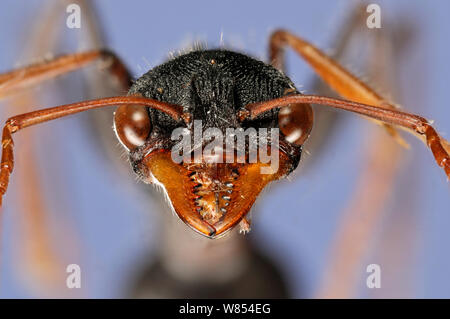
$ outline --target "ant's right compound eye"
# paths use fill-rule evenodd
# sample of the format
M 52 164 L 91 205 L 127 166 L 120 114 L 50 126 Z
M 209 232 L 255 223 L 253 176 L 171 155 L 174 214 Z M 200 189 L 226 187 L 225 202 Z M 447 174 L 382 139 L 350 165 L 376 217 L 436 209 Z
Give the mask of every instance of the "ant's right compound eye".
M 313 119 L 313 112 L 311 106 L 308 104 L 292 104 L 280 109 L 278 116 L 278 123 L 281 131 L 284 135 L 286 140 L 290 143 L 292 143 L 298 146 L 303 145 L 303 144 L 309 136 L 312 129 Z
M 147 139 L 151 131 L 151 121 L 146 107 L 137 105 L 121 105 L 116 111 L 114 117 L 114 125 L 116 134 L 121 143 L 130 151 L 135 149 L 138 147 L 143 145 Z

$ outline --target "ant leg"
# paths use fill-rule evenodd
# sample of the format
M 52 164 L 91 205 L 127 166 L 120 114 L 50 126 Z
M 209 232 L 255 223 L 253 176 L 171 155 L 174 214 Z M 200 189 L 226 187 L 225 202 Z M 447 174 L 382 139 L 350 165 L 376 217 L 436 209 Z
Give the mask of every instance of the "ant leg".
M 0 168 L 0 207 L 2 198 L 7 189 L 9 181 L 9 177 L 12 172 L 14 164 L 13 147 L 13 143 L 12 134 L 24 128 L 66 116 L 94 109 L 108 106 L 127 105 L 137 105 L 149 107 L 159 110 L 166 113 L 177 121 L 182 118 L 182 107 L 146 98 L 135 96 L 120 96 L 115 97 L 99 99 L 69 104 L 35 111 L 19 115 L 12 117 L 7 120 L 3 130 L 2 139 L 2 152 Z
M 239 111 L 238 117 L 242 120 L 248 118 L 254 118 L 260 114 L 272 109 L 288 106 L 293 103 L 308 103 L 322 105 L 357 113 L 390 125 L 397 125 L 420 137 L 424 140 L 432 152 L 438 165 L 443 168 L 448 178 L 450 178 L 450 143 L 441 137 L 427 120 L 420 116 L 380 106 L 369 105 L 345 100 L 313 95 L 307 95 L 295 94 L 263 102 L 255 103 L 245 106 L 245 109 Z
M 250 232 L 251 228 L 251 224 L 250 220 L 246 217 L 245 217 L 239 222 L 239 226 L 240 228 L 239 233 L 246 234 Z
M 0 99 L 10 94 L 17 92 L 21 89 L 35 85 L 41 82 L 55 77 L 81 68 L 97 60 L 104 62 L 104 67 L 108 69 L 120 82 L 122 86 L 128 89 L 131 85 L 131 77 L 126 67 L 114 53 L 104 50 L 94 50 L 91 51 L 60 56 L 48 61 L 31 65 L 11 71 L 6 73 L 0 74 Z
M 343 97 L 356 102 L 373 105 L 381 106 L 391 109 L 396 109 L 397 107 L 387 101 L 349 71 L 344 68 L 336 61 L 314 46 L 310 43 L 286 30 L 278 30 L 271 34 L 269 48 L 270 59 L 275 67 L 282 68 L 283 64 L 283 52 L 285 47 L 289 46 L 310 64 L 319 77 L 340 95 Z M 401 145 L 407 146 L 407 143 L 403 140 L 394 127 L 381 121 L 374 120 L 379 124 L 383 125 L 390 135 L 394 137 Z

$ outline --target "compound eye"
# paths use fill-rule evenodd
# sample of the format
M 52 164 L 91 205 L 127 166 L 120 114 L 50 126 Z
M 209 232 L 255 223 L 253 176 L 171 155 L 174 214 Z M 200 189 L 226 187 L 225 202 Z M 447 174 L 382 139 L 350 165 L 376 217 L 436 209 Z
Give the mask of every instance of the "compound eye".
M 278 122 L 280 130 L 284 135 L 287 142 L 299 145 L 303 145 L 303 144 L 309 136 L 312 128 L 313 122 L 313 112 L 311 106 L 308 104 L 291 104 L 291 105 L 281 108 L 278 114 Z
M 133 105 L 125 105 L 117 107 L 114 117 L 114 123 L 116 135 L 120 141 L 127 149 L 131 151 L 144 144 L 148 137 L 151 131 L 151 123 L 149 115 L 145 106 Z

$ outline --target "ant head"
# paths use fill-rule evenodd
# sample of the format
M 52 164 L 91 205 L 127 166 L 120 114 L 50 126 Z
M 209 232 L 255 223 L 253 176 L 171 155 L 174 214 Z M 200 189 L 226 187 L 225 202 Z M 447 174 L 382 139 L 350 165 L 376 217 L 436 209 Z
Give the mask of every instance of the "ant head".
M 118 138 L 129 152 L 132 167 L 143 181 L 161 186 L 167 194 L 173 208 L 179 217 L 196 231 L 211 239 L 224 234 L 238 224 L 250 210 L 261 191 L 271 182 L 287 175 L 296 168 L 300 160 L 301 146 L 309 134 L 312 113 L 309 106 L 292 104 L 281 112 L 277 109 L 264 112 L 253 118 L 241 115 L 246 105 L 297 92 L 289 79 L 272 67 L 243 55 L 226 51 L 204 51 L 187 54 L 155 68 L 137 80 L 131 89 L 130 94 L 174 104 L 182 111 L 178 120 L 158 110 L 140 106 L 120 106 L 115 115 L 115 127 Z
M 170 138 L 164 130 L 158 129 L 158 125 L 152 125 L 148 110 L 139 106 L 119 107 L 115 115 L 115 127 L 118 138 L 128 150 L 133 168 L 143 181 L 161 186 L 166 193 L 174 210 L 182 220 L 196 231 L 210 238 L 215 238 L 224 234 L 233 228 L 247 215 L 259 194 L 269 183 L 287 175 L 296 167 L 300 158 L 301 148 L 287 141 L 282 132 L 281 141 L 278 128 L 270 128 L 234 127 L 226 129 L 223 135 L 221 129 L 209 127 L 205 129 L 201 127 L 202 121 L 196 120 L 186 123 L 180 122 L 178 127 L 172 131 Z M 196 136 L 196 132 L 200 132 L 200 136 Z M 250 121 L 246 126 L 254 122 Z

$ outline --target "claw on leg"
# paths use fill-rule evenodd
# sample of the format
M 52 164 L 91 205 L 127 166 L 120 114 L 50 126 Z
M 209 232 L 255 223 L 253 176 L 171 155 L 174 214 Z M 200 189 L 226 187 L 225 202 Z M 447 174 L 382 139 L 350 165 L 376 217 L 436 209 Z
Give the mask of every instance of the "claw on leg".
M 438 165 L 443 168 L 447 176 L 448 181 L 450 178 L 450 143 L 441 137 L 432 126 L 426 125 L 425 133 L 427 145 L 431 150 L 433 154 Z
M 251 231 L 251 222 L 245 217 L 240 221 L 239 226 L 240 228 L 239 233 L 246 234 Z
M 2 204 L 2 199 L 7 189 L 9 181 L 9 177 L 13 169 L 14 164 L 13 151 L 13 145 L 14 145 L 11 134 L 14 131 L 12 126 L 8 122 L 5 126 L 3 130 L 2 141 L 2 154 L 0 168 L 0 208 Z

